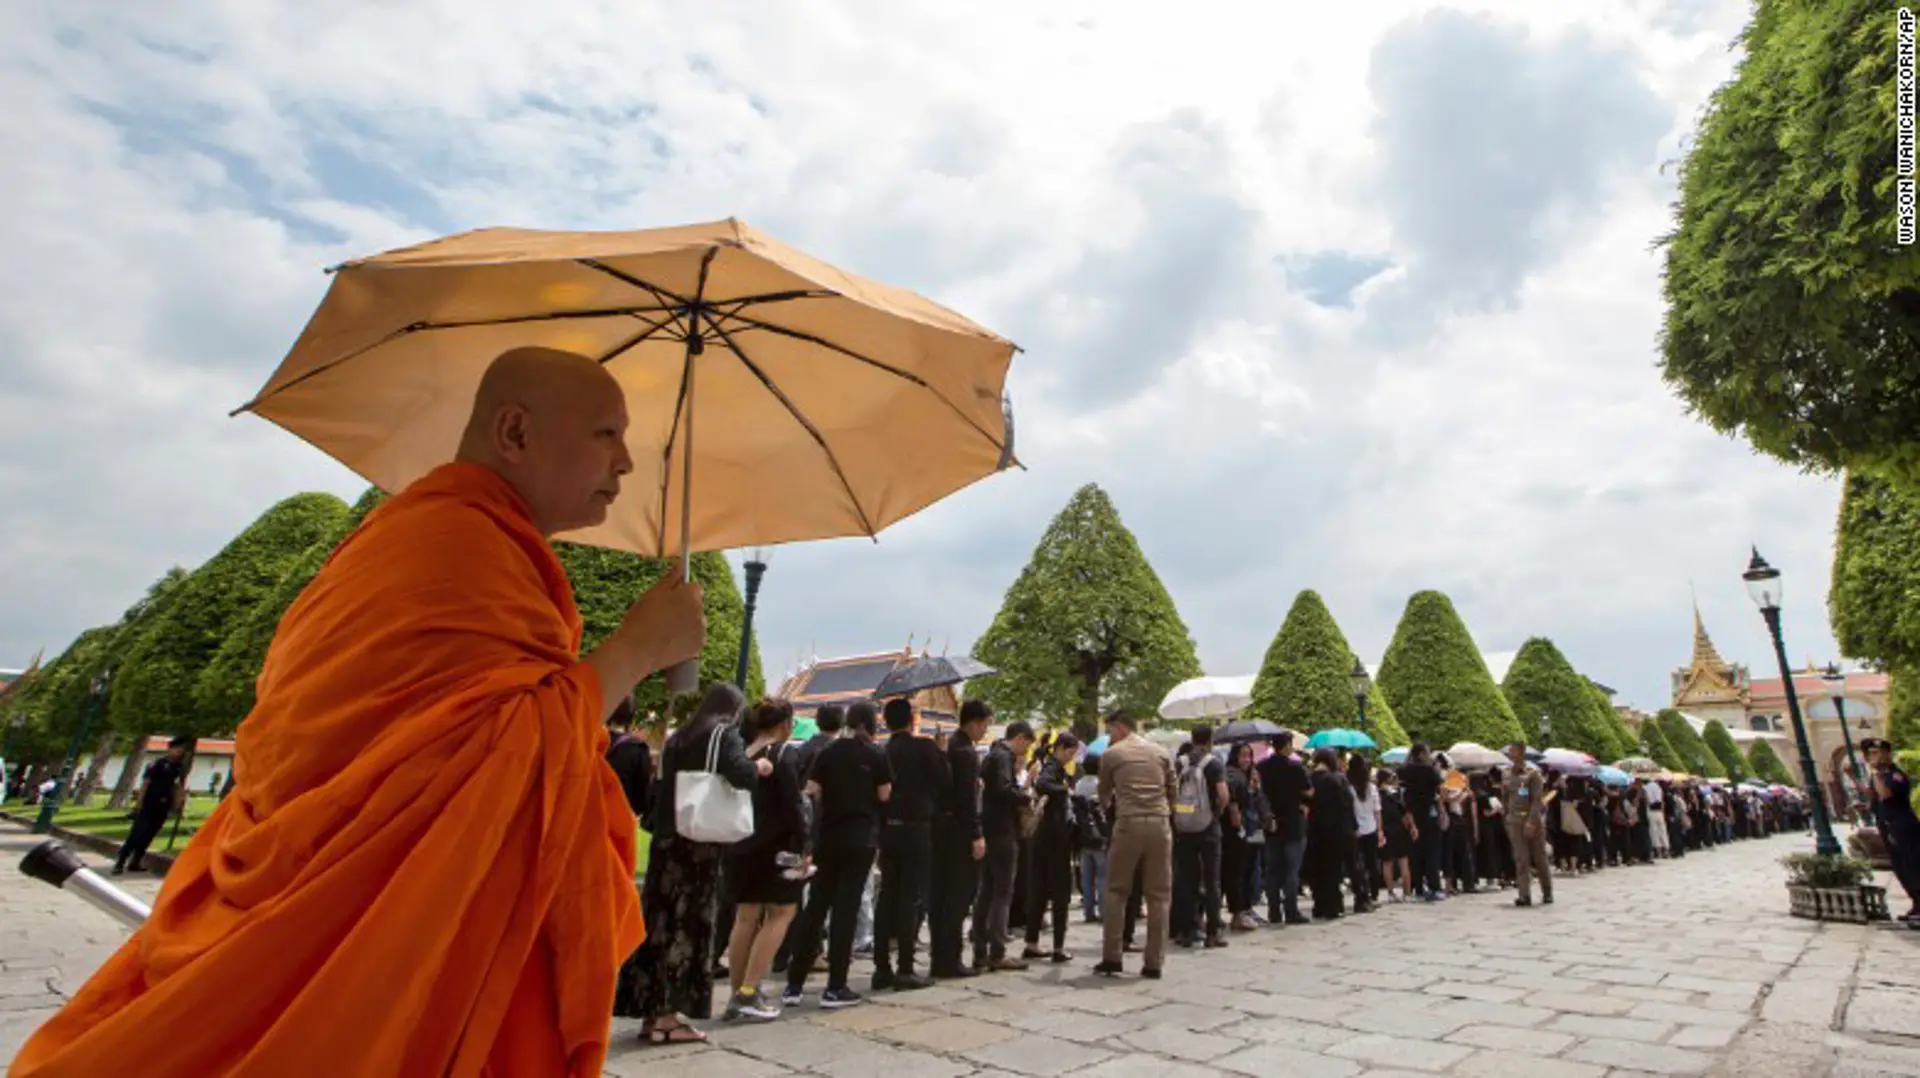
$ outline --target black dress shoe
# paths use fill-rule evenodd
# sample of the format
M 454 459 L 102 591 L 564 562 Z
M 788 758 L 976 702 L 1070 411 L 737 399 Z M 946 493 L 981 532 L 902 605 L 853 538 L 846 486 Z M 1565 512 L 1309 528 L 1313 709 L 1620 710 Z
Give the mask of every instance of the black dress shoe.
M 1153 980 L 1160 980 L 1162 977 L 1162 970 L 1158 968 L 1143 968 L 1141 972 L 1141 976 L 1146 979 Z
M 1122 975 L 1124 971 L 1123 965 L 1118 962 L 1103 961 L 1093 966 L 1093 972 L 1099 976 L 1114 977 Z
M 903 973 L 896 976 L 893 980 L 892 987 L 899 992 L 908 992 L 927 989 L 933 987 L 935 982 L 929 978 L 910 973 Z
M 1530 897 L 1520 897 L 1515 899 L 1513 905 L 1517 907 L 1530 907 L 1534 904 Z
M 896 987 L 896 977 L 890 970 L 876 970 L 872 977 L 870 988 L 875 992 L 890 991 Z

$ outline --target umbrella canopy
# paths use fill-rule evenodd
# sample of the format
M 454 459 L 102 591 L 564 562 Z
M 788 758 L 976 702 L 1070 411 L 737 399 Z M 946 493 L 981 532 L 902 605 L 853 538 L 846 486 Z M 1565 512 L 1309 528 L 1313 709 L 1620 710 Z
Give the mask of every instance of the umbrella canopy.
M 1664 769 L 1655 761 L 1646 757 L 1628 757 L 1615 762 L 1613 766 L 1631 774 L 1657 774 Z
M 623 385 L 630 423 L 625 439 L 635 468 L 603 525 L 561 538 L 654 556 L 853 535 L 870 535 L 1014 461 L 1003 384 L 1016 346 L 953 312 L 907 291 L 847 274 L 734 220 L 634 232 L 555 232 L 485 228 L 339 266 L 327 296 L 278 369 L 243 408 L 292 431 L 381 488 L 396 491 L 453 457 L 481 378 L 493 358 L 512 348 L 540 345 L 599 361 Z
M 1254 677 L 1201 677 L 1182 682 L 1169 691 L 1159 707 L 1160 716 L 1169 720 L 1188 721 L 1236 715 L 1250 704 Z
M 1380 758 L 1380 763 L 1391 765 L 1398 765 L 1405 762 L 1410 752 L 1410 748 L 1405 746 L 1388 749 Z
M 958 684 L 974 678 L 995 675 L 998 671 L 966 656 L 948 657 L 943 656 L 923 658 L 899 667 L 887 674 L 873 691 L 874 698 L 906 696 L 934 688 Z
M 816 719 L 811 716 L 801 716 L 795 718 L 791 736 L 791 740 L 796 742 L 805 741 L 820 733 Z
M 1289 732 L 1285 728 L 1266 720 L 1255 719 L 1253 720 L 1238 720 L 1230 722 L 1215 730 L 1213 739 L 1216 744 L 1228 745 L 1246 741 L 1266 741 L 1277 735 Z
M 1501 754 L 1476 743 L 1468 742 L 1460 742 L 1445 751 L 1452 766 L 1458 769 L 1472 770 L 1502 766 L 1506 758 Z
M 1331 728 L 1315 732 L 1305 741 L 1306 749 L 1318 749 L 1324 747 L 1348 749 L 1373 749 L 1376 744 L 1373 738 L 1361 731 L 1347 728 Z
M 1539 762 L 1542 766 L 1550 767 L 1564 774 L 1580 777 L 1593 775 L 1598 765 L 1591 755 L 1581 752 L 1559 748 L 1549 748 L 1542 755 Z
M 1616 767 L 1605 765 L 1600 765 L 1594 769 L 1594 777 L 1604 785 L 1623 787 L 1631 785 L 1633 778 L 1629 773 Z
M 1110 740 L 1108 735 L 1102 734 L 1084 747 L 1082 758 L 1101 755 L 1109 748 Z

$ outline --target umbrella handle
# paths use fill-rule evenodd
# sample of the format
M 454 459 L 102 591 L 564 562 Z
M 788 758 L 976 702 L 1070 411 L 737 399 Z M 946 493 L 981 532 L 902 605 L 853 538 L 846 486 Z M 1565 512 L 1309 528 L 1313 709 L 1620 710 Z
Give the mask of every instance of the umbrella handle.
M 691 495 L 693 471 L 693 446 L 697 358 L 705 351 L 698 324 L 700 312 L 698 300 L 690 313 L 685 372 L 685 435 L 682 445 L 683 478 L 682 487 L 682 513 L 680 543 L 680 573 L 684 583 L 691 583 Z M 673 666 L 666 671 L 665 686 L 669 702 L 676 696 L 697 690 L 700 677 L 700 660 L 697 656 Z M 700 286 L 703 292 L 707 266 L 711 259 L 711 253 L 702 264 Z

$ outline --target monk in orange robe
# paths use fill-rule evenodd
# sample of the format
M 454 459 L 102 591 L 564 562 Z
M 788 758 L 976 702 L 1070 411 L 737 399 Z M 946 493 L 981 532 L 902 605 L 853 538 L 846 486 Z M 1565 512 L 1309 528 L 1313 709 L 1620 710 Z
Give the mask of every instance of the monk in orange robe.
M 622 391 L 596 363 L 560 352 L 514 350 L 488 368 L 457 457 L 383 505 L 338 550 L 284 617 L 258 680 L 257 705 L 238 730 L 234 787 L 168 873 L 151 918 L 25 1045 L 9 1072 L 19 1078 L 94 1078 L 136 1070 L 149 1078 L 352 1076 L 599 1076 L 605 1059 L 617 968 L 644 935 L 633 878 L 635 820 L 605 759 L 604 719 L 643 676 L 699 654 L 704 632 L 698 588 L 669 579 L 640 598 L 616 633 L 582 660 L 580 616 L 547 536 L 600 522 L 629 470 Z

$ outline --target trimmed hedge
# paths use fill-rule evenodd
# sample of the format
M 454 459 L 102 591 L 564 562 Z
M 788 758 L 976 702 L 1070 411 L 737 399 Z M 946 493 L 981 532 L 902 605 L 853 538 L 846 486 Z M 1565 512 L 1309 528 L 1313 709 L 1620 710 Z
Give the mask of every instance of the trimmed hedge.
M 1705 724 L 1702 734 L 1702 740 L 1715 759 L 1721 764 L 1727 778 L 1736 781 L 1746 778 L 1749 773 L 1749 763 L 1739 750 L 1725 726 L 1717 720 L 1710 720 Z
M 1406 744 L 1405 735 L 1375 683 L 1370 686 L 1365 724 L 1361 723 L 1350 679 L 1356 656 L 1321 597 L 1310 589 L 1299 592 L 1267 651 L 1254 685 L 1247 717 L 1268 720 L 1303 733 L 1337 727 L 1362 728 L 1383 748 Z
M 1468 740 L 1494 748 L 1523 737 L 1523 730 L 1449 599 L 1437 591 L 1421 591 L 1411 597 L 1381 666 L 1378 679 L 1400 725 L 1411 736 L 1438 748 Z

